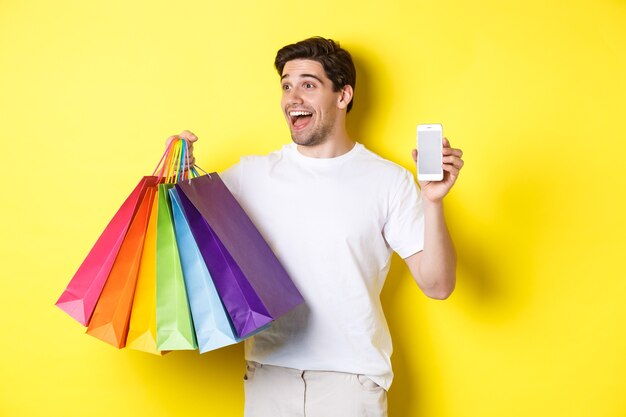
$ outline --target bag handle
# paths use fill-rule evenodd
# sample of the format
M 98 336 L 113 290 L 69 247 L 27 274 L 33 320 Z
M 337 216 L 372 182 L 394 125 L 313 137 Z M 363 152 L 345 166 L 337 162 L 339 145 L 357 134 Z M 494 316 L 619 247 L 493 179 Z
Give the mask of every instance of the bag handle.
M 154 177 L 158 173 L 158 182 L 171 183 L 175 183 L 200 176 L 196 168 L 211 177 L 209 174 L 197 165 L 191 165 L 189 162 L 189 145 L 187 141 L 178 136 L 167 145 L 164 153 L 160 159 L 152 174 Z

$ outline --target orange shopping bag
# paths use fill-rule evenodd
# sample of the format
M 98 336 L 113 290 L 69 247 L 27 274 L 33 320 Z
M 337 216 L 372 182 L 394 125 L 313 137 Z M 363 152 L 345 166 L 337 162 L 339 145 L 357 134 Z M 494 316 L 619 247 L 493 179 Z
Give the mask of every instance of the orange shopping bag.
M 146 192 L 128 230 L 114 264 L 99 299 L 88 327 L 87 333 L 119 348 L 124 347 L 126 340 L 131 310 L 142 252 L 148 223 L 156 193 L 156 177 Z

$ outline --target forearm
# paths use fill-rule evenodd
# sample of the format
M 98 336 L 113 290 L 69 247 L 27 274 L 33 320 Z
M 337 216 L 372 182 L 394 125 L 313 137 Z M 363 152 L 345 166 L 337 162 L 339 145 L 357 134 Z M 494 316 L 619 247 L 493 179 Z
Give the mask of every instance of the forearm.
M 433 202 L 426 200 L 423 203 L 425 226 L 423 255 L 419 265 L 420 287 L 429 297 L 441 299 L 447 298 L 453 292 L 456 281 L 456 253 L 446 225 L 443 210 L 443 201 Z

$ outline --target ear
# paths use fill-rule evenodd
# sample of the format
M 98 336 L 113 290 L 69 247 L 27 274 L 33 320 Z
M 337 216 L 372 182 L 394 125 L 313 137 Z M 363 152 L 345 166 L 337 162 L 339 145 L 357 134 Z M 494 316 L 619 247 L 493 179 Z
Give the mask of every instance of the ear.
M 353 97 L 353 90 L 352 86 L 348 85 L 345 85 L 339 92 L 338 100 L 337 103 L 337 107 L 341 109 L 346 109 L 348 105 L 351 101 Z

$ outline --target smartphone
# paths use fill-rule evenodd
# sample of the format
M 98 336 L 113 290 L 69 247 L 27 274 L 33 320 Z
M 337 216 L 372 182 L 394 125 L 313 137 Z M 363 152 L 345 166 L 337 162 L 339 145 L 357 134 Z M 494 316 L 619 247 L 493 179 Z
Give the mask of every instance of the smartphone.
M 443 128 L 441 124 L 418 124 L 417 129 L 418 168 L 418 180 L 423 181 L 439 181 L 443 180 L 442 158 L 442 148 Z

